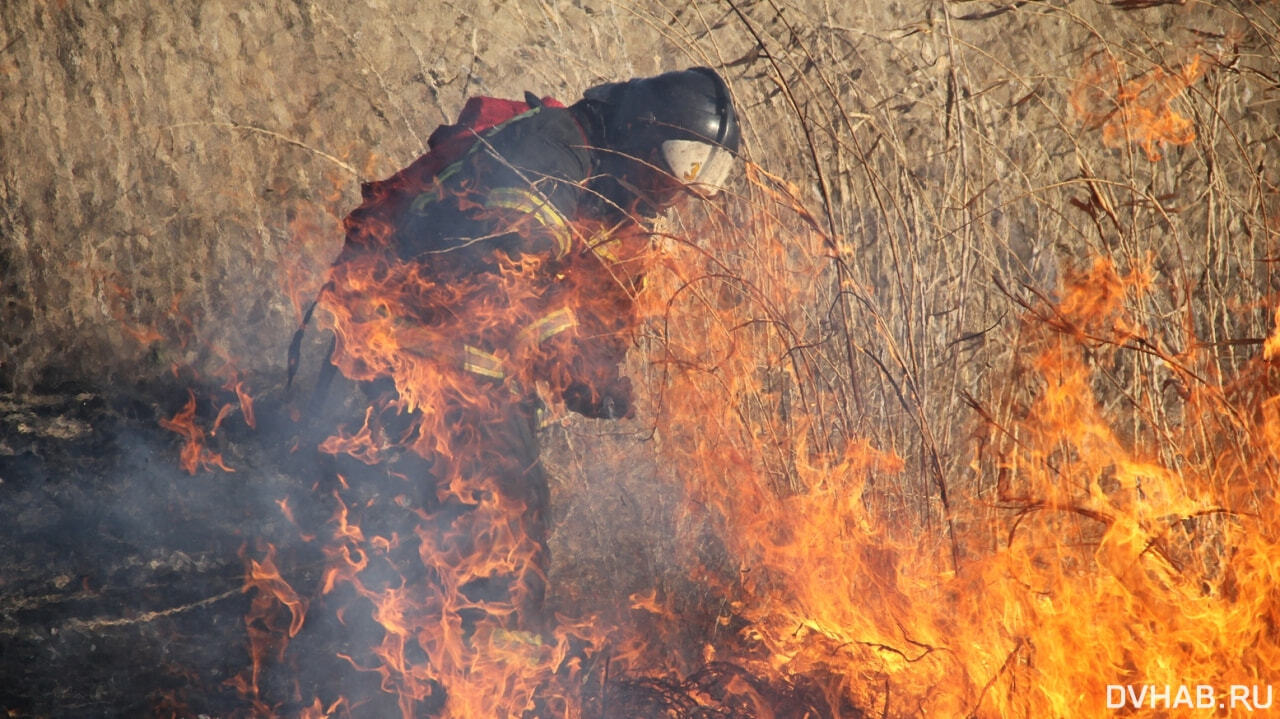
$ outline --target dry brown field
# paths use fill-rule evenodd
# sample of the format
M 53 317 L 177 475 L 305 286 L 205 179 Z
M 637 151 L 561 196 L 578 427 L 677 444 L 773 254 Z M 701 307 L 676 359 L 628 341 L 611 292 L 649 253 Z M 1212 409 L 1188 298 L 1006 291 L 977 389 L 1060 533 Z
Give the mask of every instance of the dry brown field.
M 44 500 L 20 462 L 94 435 L 93 421 L 40 410 L 92 396 L 157 432 L 137 441 L 165 483 L 198 483 L 230 509 L 249 496 L 273 537 L 320 530 L 283 521 L 274 491 L 305 484 L 246 426 L 235 386 L 266 408 L 290 405 L 284 384 L 287 343 L 343 241 L 340 219 L 359 202 L 359 183 L 385 177 L 426 151 L 426 137 L 475 94 L 520 98 L 526 90 L 571 101 L 596 83 L 700 64 L 718 68 L 731 85 L 745 126 L 742 172 L 725 198 L 683 207 L 661 221 L 665 258 L 640 300 L 646 316 L 627 363 L 641 393 L 637 418 L 611 424 L 553 412 L 542 438 L 555 504 L 550 599 L 566 620 L 611 627 L 581 671 L 563 704 L 478 684 L 503 712 L 550 716 L 1116 716 L 1108 685 L 1236 688 L 1280 684 L 1280 364 L 1280 5 L 1262 0 L 965 1 L 615 0 L 16 2 L 0 3 L 0 462 L 10 557 L 30 550 L 66 505 Z M 282 690 L 189 677 L 166 658 L 166 684 L 59 681 L 73 647 L 187 641 L 205 628 L 164 623 L 268 592 L 263 581 L 239 592 L 256 532 L 247 524 L 229 550 L 174 564 L 173 545 L 130 545 L 141 594 L 107 580 L 97 590 L 120 606 L 79 606 L 83 567 L 0 559 L 0 631 L 27 659 L 0 661 L 0 707 L 24 716 L 196 715 L 366 716 L 322 684 Z M 235 473 L 207 463 L 192 476 L 177 470 L 182 437 L 158 427 L 181 410 L 191 388 L 205 432 L 222 406 L 239 429 L 204 438 Z M 166 602 L 166 583 L 204 566 L 235 567 L 237 582 Z M 71 503 L 147 502 L 137 491 L 115 491 L 111 464 Z M 243 626 L 219 626 L 224 679 L 245 670 Z M 545 650 L 524 647 L 538 658 L 510 671 L 535 685 L 569 671 Z M 484 716 L 456 703 L 398 699 L 401 712 Z M 681 698 L 642 703 L 645 677 Z M 315 585 L 312 569 L 282 567 L 286 584 Z M 1167 716 L 1212 716 L 1193 699 Z M 55 647 L 50 626 L 83 641 Z M 407 695 L 404 672 L 382 683 Z

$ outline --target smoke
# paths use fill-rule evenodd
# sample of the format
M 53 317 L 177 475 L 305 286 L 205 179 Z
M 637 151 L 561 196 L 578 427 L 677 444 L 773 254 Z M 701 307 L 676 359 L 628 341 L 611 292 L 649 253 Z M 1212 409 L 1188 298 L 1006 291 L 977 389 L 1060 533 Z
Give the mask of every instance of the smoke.
M 243 660 L 237 643 L 209 643 L 208 636 L 233 630 L 245 603 L 239 590 L 242 572 L 235 555 L 241 518 L 264 511 L 255 494 L 238 491 L 245 481 L 232 476 L 191 478 L 176 468 L 174 437 L 156 426 L 152 408 L 125 399 L 113 402 L 91 392 L 65 391 L 54 394 L 4 397 L 0 433 L 0 540 L 7 559 L 0 599 L 6 647 L 0 704 L 9 709 L 49 716 L 91 716 L 121 713 L 146 714 L 163 695 L 190 683 L 190 672 L 215 680 Z

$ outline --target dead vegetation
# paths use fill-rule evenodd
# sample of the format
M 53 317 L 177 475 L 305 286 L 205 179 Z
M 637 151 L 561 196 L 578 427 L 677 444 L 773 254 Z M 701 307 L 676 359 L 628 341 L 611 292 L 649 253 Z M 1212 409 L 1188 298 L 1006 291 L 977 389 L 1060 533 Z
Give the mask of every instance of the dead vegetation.
M 769 596 L 761 586 L 690 587 L 689 567 L 717 563 L 728 574 L 750 565 L 714 515 L 689 517 L 683 496 L 715 506 L 651 456 L 685 448 L 681 423 L 667 423 L 674 366 L 715 378 L 737 419 L 726 420 L 725 442 L 745 441 L 776 497 L 815 493 L 815 466 L 855 467 L 868 478 L 858 497 L 894 538 L 935 544 L 953 572 L 1004 542 L 973 530 L 1041 512 L 1048 501 L 1019 485 L 1020 460 L 1050 469 L 1079 493 L 1111 481 L 1107 466 L 1080 465 L 1080 445 L 1046 440 L 1055 429 L 1031 420 L 1054 381 L 1036 362 L 1050 353 L 1084 373 L 1072 390 L 1111 427 L 1113 447 L 1135 452 L 1176 473 L 1221 464 L 1239 470 L 1222 488 L 1278 461 L 1258 438 L 1263 401 L 1276 392 L 1275 369 L 1259 362 L 1280 289 L 1280 12 L 1270 3 L 984 2 L 597 2 L 429 4 L 374 0 L 360 5 L 307 2 L 284 7 L 116 2 L 103 9 L 25 1 L 0 8 L 0 239 L 0 383 L 18 393 L 67 381 L 93 387 L 144 386 L 180 365 L 215 386 L 243 376 L 256 396 L 280 394 L 286 343 L 341 239 L 337 220 L 355 204 L 359 181 L 383 177 L 424 151 L 425 137 L 474 93 L 517 97 L 527 89 L 571 99 L 592 82 L 705 63 L 728 76 L 745 119 L 748 172 L 725 208 L 696 208 L 672 220 L 671 235 L 695 265 L 675 274 L 631 361 L 654 398 L 640 429 L 567 421 L 548 430 L 548 456 L 560 477 L 556 566 L 564 601 L 623 607 L 646 584 L 683 595 Z M 1206 583 L 1222 582 L 1226 515 L 1270 511 L 1271 485 L 1214 514 L 1185 518 L 1151 541 L 1170 564 Z M 724 336 L 756 353 L 718 354 L 718 344 L 680 345 L 680 338 Z M 847 447 L 860 442 L 884 456 L 850 462 Z M 1102 515 L 1080 501 L 1066 510 L 1096 525 Z M 1079 541 L 1094 547 L 1105 528 L 1079 529 Z M 1012 649 L 1006 664 L 1034 663 L 1027 649 Z M 872 707 L 869 689 L 840 687 Z M 722 606 L 696 621 L 718 622 Z

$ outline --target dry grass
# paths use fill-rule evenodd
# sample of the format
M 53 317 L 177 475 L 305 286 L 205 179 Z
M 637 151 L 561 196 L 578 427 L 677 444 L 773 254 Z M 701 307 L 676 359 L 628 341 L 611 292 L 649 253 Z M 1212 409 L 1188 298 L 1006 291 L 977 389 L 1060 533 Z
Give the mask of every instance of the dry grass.
M 941 518 L 944 487 L 965 477 L 969 456 L 968 397 L 997 397 L 1014 404 L 1017 394 L 1003 391 L 1026 348 L 1017 318 L 1030 306 L 1045 312 L 1059 292 L 1062 275 L 1104 257 L 1122 269 L 1152 273 L 1152 291 L 1128 298 L 1128 308 L 1152 333 L 1133 341 L 1159 350 L 1119 352 L 1101 393 L 1108 405 L 1131 417 L 1130 440 L 1154 440 L 1180 412 L 1163 359 L 1195 355 L 1209 378 L 1231 377 L 1270 334 L 1279 203 L 1268 149 L 1275 146 L 1276 17 L 1266 6 L 1146 8 L 1030 4 L 999 13 L 959 4 L 891 18 L 871 7 L 784 12 L 761 2 L 733 12 L 732 24 L 760 39 L 767 57 L 752 63 L 750 91 L 765 93 L 752 144 L 753 157 L 784 178 L 807 181 L 804 200 L 840 249 L 823 281 L 840 290 L 844 301 L 826 299 L 834 329 L 820 380 L 844 389 L 832 427 L 893 449 L 915 466 L 903 507 L 927 522 Z M 1148 144 L 1164 156 L 1156 160 L 1124 127 L 1143 103 L 1187 117 L 1195 137 L 1185 146 Z M 1125 101 L 1126 88 L 1157 73 L 1175 74 L 1195 60 L 1202 73 L 1152 101 L 1152 92 Z M 1096 95 L 1090 116 L 1071 102 L 1084 88 Z M 989 410 L 996 420 L 1011 420 L 1012 405 Z M 1090 73 L 1099 56 L 1109 59 L 1110 73 Z M 761 133 L 759 117 L 775 120 Z
M 758 317 L 769 357 L 738 409 L 781 437 L 765 459 L 780 495 L 806 489 L 796 477 L 797 446 L 821 451 L 860 438 L 903 459 L 905 470 L 882 475 L 863 496 L 872 512 L 944 542 L 954 541 L 956 520 L 983 522 L 982 508 L 949 506 L 955 497 L 1005 498 L 1008 460 L 1044 382 L 1027 360 L 1062 335 L 1078 339 L 1099 405 L 1127 446 L 1154 447 L 1167 467 L 1199 463 L 1219 452 L 1250 452 L 1239 423 L 1189 429 L 1182 423 L 1192 397 L 1274 393 L 1274 377 L 1255 367 L 1237 381 L 1273 330 L 1280 251 L 1280 12 L 1269 3 L 841 3 L 824 1 L 411 3 L 372 0 L 359 6 L 337 3 L 233 7 L 198 2 L 114 4 L 104 11 L 29 1 L 0 8 L 0 262 L 0 386 L 19 390 L 67 379 L 104 386 L 145 383 L 179 364 L 208 377 L 226 373 L 227 356 L 260 394 L 280 391 L 286 343 L 298 319 L 297 298 L 310 296 L 341 241 L 336 219 L 356 203 L 357 181 L 382 177 L 423 151 L 428 132 L 475 93 L 517 96 L 527 89 L 571 99 L 591 83 L 697 63 L 719 67 L 730 80 L 746 123 L 746 157 L 764 172 L 741 182 L 725 213 L 696 210 L 677 219 L 675 234 L 713 251 L 720 278 L 695 298 L 709 306 L 735 302 Z M 647 456 L 647 430 L 620 437 L 598 423 L 572 422 L 547 433 L 570 523 L 558 536 L 560 571 L 618 600 L 653 577 L 674 583 L 700 551 L 675 545 L 678 506 L 646 459 L 622 459 L 606 483 L 596 455 Z M 1120 293 L 1127 330 L 1064 323 L 1054 309 L 1066 285 L 1101 260 L 1147 280 Z M 671 349 L 653 324 L 633 362 L 659 395 Z M 1163 145 L 1133 129 L 1138 110 L 1176 113 L 1190 123 Z M 602 551 L 619 531 L 656 535 L 620 558 Z M 724 234 L 763 215 L 774 218 L 767 237 Z M 611 561 L 644 580 L 607 586 Z M 610 522 L 593 521 L 592 507 L 610 507 Z M 700 239 L 687 230 L 721 227 Z

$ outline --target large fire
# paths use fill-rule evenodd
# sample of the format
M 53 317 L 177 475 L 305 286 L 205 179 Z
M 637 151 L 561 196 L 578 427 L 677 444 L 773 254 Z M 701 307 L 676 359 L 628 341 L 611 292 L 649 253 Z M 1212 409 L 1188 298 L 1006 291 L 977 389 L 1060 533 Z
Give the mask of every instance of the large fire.
M 0 486 L 7 510 L 0 584 L 3 716 L 151 715 L 168 717 L 830 719 L 1264 716 L 1275 711 L 1280 659 L 1280 2 L 1159 0 L 839 3 L 826 0 L 651 2 L 18 2 L 0 4 L 0 103 L 8 108 L 0 205 Z M 724 75 L 741 118 L 742 152 L 720 197 L 685 196 L 650 226 L 551 226 L 536 196 L 496 198 L 461 171 L 449 185 L 422 184 L 379 210 L 386 177 L 427 146 L 475 140 L 468 122 L 429 131 L 473 94 L 563 91 L 696 62 Z M 491 236 L 432 232 L 474 211 Z M 598 418 L 570 409 L 575 399 L 599 405 Z M 448 198 L 444 221 L 419 209 Z M 535 252 L 488 254 L 495 243 Z
M 996 493 L 951 497 L 955 534 L 897 521 L 871 503 L 900 465 L 894 456 L 852 439 L 834 455 L 798 445 L 792 458 L 796 491 L 781 494 L 769 473 L 762 439 L 783 430 L 733 411 L 711 429 L 687 421 L 714 411 L 705 405 L 688 414 L 670 406 L 672 450 L 698 467 L 697 503 L 716 507 L 742 568 L 737 604 L 772 668 L 787 675 L 827 676 L 832 707 L 849 697 L 858 707 L 876 707 L 887 716 L 1105 716 L 1116 711 L 1124 692 L 1150 686 L 1163 693 L 1142 705 L 1190 715 L 1205 708 L 1194 687 L 1209 687 L 1227 707 L 1227 686 L 1242 694 L 1234 709 L 1269 705 L 1280 645 L 1274 577 L 1277 528 L 1272 506 L 1280 464 L 1273 368 L 1258 363 L 1231 381 L 1213 378 L 1199 349 L 1179 353 L 1148 343 L 1149 333 L 1126 308 L 1126 299 L 1150 290 L 1147 276 L 1100 261 L 1070 281 L 1060 302 L 1029 311 L 1024 323 L 1025 369 L 1039 389 L 1001 422 L 984 410 L 988 425 L 975 444 L 971 471 L 999 476 Z M 1120 410 L 1104 408 L 1092 388 L 1127 351 L 1157 355 L 1187 399 L 1180 421 L 1147 415 L 1156 444 L 1137 440 Z M 687 371 L 676 380 L 690 385 L 668 396 L 704 402 L 725 392 L 723 377 Z M 743 398 L 760 392 L 743 357 L 732 392 Z M 728 335 L 721 344 L 690 343 L 707 358 L 731 353 Z M 721 321 L 719 326 L 747 331 L 741 322 Z M 716 472 L 729 458 L 735 471 Z M 716 332 L 687 336 L 717 339 Z
M 331 611 L 342 626 L 373 626 L 377 642 L 337 653 L 347 670 L 370 675 L 403 716 L 703 716 L 864 716 L 1106 716 L 1125 706 L 1188 716 L 1209 706 L 1268 708 L 1280 656 L 1275 494 L 1280 473 L 1280 408 L 1274 367 L 1260 358 L 1231 378 L 1215 372 L 1207 347 L 1162 347 L 1130 307 L 1153 287 L 1150 274 L 1100 259 L 1070 278 L 1057 301 L 1027 304 L 1018 335 L 1027 394 L 970 398 L 976 417 L 967 480 L 954 482 L 946 522 L 917 522 L 892 499 L 906 464 L 896 453 L 838 427 L 840 392 L 823 373 L 825 319 L 812 314 L 839 254 L 781 181 L 749 167 L 752 200 L 654 238 L 643 289 L 629 285 L 651 349 L 631 360 L 651 399 L 637 420 L 670 471 L 656 480 L 677 483 L 689 513 L 714 526 L 730 562 L 694 570 L 722 606 L 717 630 L 672 653 L 672 642 L 690 642 L 686 620 L 656 591 L 632 597 L 633 624 L 601 625 L 593 609 L 542 617 L 525 602 L 545 581 L 524 490 L 503 479 L 520 473 L 489 424 L 505 422 L 513 394 L 536 386 L 555 418 L 555 395 L 531 373 L 478 384 L 440 356 L 458 344 L 427 321 L 402 320 L 429 279 L 411 264 L 357 263 L 327 306 L 343 371 L 354 377 L 393 376 L 397 393 L 380 397 L 322 447 L 388 473 L 401 494 L 362 494 L 357 476 L 341 477 L 332 491 L 333 516 L 318 536 L 326 569 L 311 608 L 278 573 L 271 553 L 249 563 L 255 665 L 240 687 L 256 697 L 262 664 L 285 661 L 285 645 L 317 611 Z M 535 267 L 505 266 L 500 282 L 456 287 L 451 306 L 475 318 L 477 336 L 501 332 L 546 307 L 546 296 L 528 289 Z M 1157 361 L 1179 409 L 1171 413 L 1135 397 L 1132 406 L 1103 405 L 1095 390 L 1131 352 Z M 295 690 L 299 716 L 363 716 L 370 699 L 323 690 Z M 569 286 L 557 297 L 577 318 L 574 331 L 615 310 L 599 287 Z M 509 366 L 536 367 L 538 346 L 511 335 L 493 342 Z M 511 591 L 484 591 L 495 581 Z
M 1021 319 L 1005 339 L 1021 348 L 1009 383 L 993 394 L 967 394 L 972 418 L 910 416 L 906 420 L 926 439 L 942 423 L 962 422 L 970 438 L 952 475 L 933 462 L 935 496 L 904 498 L 907 474 L 930 464 L 907 459 L 907 448 L 860 433 L 858 383 L 893 380 L 855 375 L 853 355 L 881 356 L 856 345 L 841 321 L 870 290 L 852 285 L 844 239 L 825 233 L 792 185 L 748 164 L 744 193 L 722 205 L 694 204 L 660 232 L 612 237 L 597 227 L 576 227 L 576 241 L 626 258 L 604 274 L 596 251 L 573 254 L 553 273 L 531 254 L 450 286 L 389 250 L 389 227 L 378 227 L 335 270 L 316 316 L 336 337 L 333 363 L 360 387 L 319 446 L 336 470 L 309 487 L 331 510 L 319 525 L 298 520 L 287 497 L 278 502 L 307 550 L 284 558 L 268 543 L 244 549 L 251 666 L 229 682 L 258 716 L 526 716 L 905 717 L 1104 716 L 1148 708 L 1166 717 L 1270 708 L 1280 660 L 1280 526 L 1274 507 L 1280 474 L 1280 399 L 1275 366 L 1280 328 L 1258 357 L 1228 375 L 1205 343 L 1170 348 L 1138 308 L 1146 294 L 1165 290 L 1143 264 L 1097 258 L 1071 273 L 1056 296 L 1021 302 Z M 529 416 L 546 425 L 569 421 L 560 398 L 569 380 L 552 369 L 567 356 L 590 373 L 592 357 L 574 354 L 584 337 L 631 343 L 628 363 L 640 408 L 616 430 L 648 438 L 661 481 L 684 503 L 675 541 L 696 548 L 709 531 L 718 550 L 689 554 L 686 568 L 715 621 L 691 628 L 687 601 L 656 589 L 633 594 L 625 607 L 541 605 L 548 578 L 541 496 L 525 482 Z M 1154 161 L 1163 145 L 1189 142 L 1194 133 L 1169 104 L 1203 72 L 1197 57 L 1180 69 L 1118 80 L 1124 69 L 1098 59 L 1069 101 L 1108 146 L 1138 144 Z M 195 424 L 195 397 L 164 425 L 184 436 L 183 466 L 232 470 L 204 444 L 233 408 L 254 424 L 253 399 L 228 360 L 223 408 L 209 432 Z M 905 376 L 893 388 L 909 416 L 924 391 Z M 1139 364 L 1151 375 L 1137 395 L 1113 389 Z M 604 454 L 589 472 L 604 481 L 623 459 Z M 883 327 L 884 357 L 903 353 Z M 1100 109 L 1100 86 L 1119 92 Z M 468 336 L 457 337 L 457 317 L 467 317 Z

